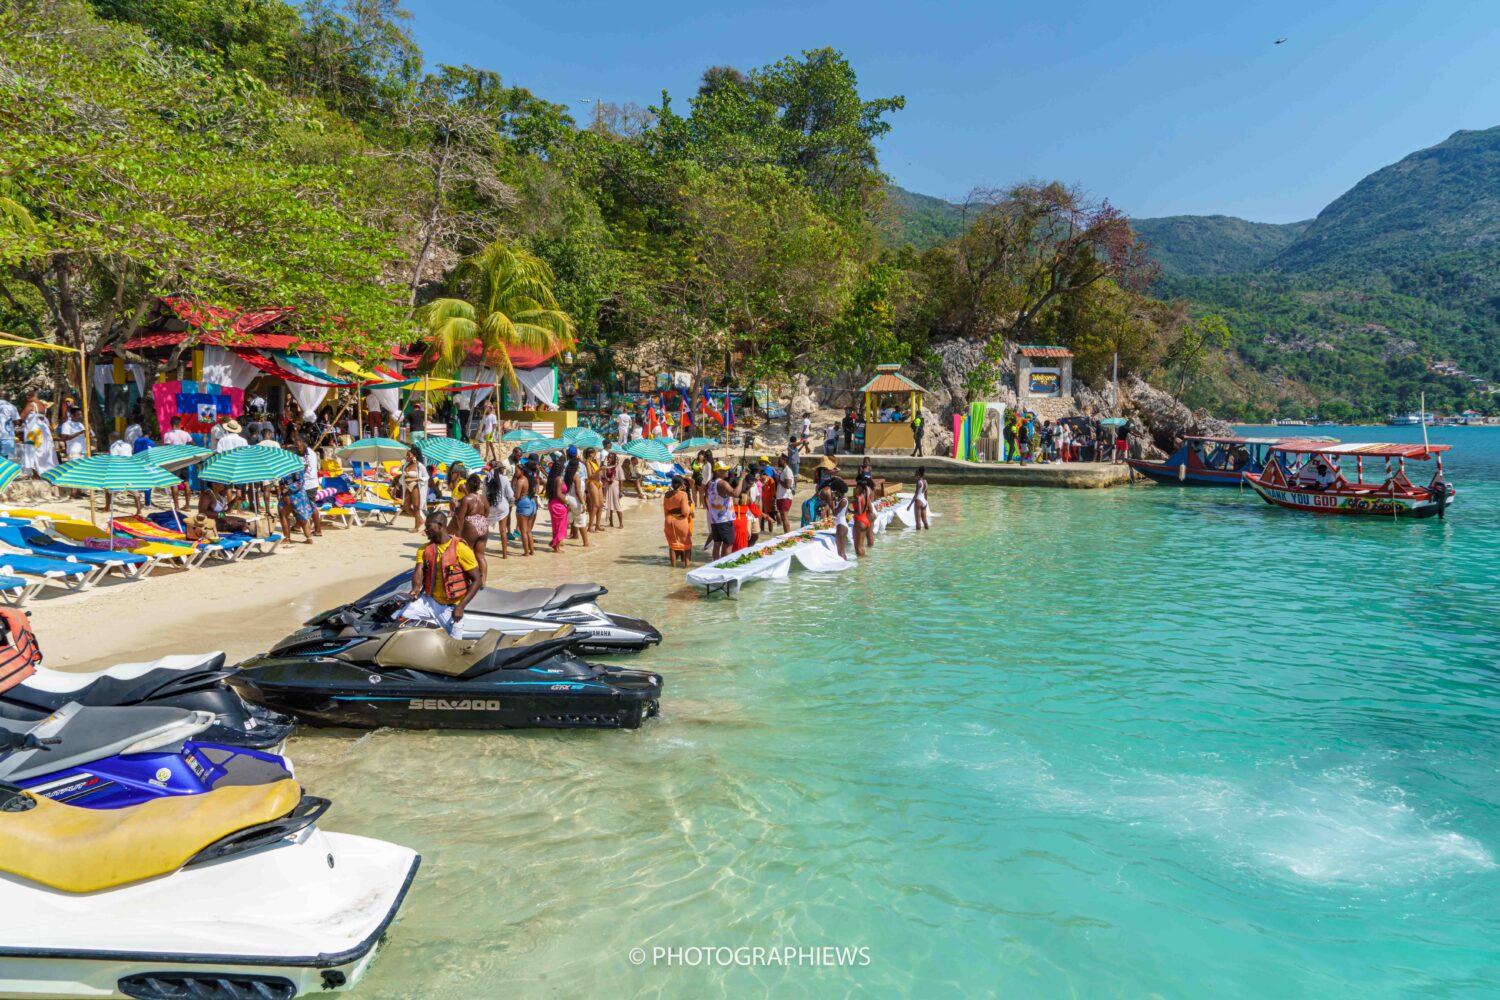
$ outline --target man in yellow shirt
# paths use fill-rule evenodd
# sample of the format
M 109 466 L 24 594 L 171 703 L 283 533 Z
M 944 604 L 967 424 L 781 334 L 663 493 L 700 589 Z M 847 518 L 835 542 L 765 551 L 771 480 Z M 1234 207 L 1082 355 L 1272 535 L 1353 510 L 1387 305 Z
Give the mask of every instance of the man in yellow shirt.
M 448 515 L 444 512 L 434 512 L 427 517 L 424 528 L 428 543 L 418 550 L 408 605 L 400 616 L 405 619 L 434 622 L 455 638 L 463 638 L 462 620 L 465 607 L 480 588 L 477 560 L 471 548 L 448 531 Z

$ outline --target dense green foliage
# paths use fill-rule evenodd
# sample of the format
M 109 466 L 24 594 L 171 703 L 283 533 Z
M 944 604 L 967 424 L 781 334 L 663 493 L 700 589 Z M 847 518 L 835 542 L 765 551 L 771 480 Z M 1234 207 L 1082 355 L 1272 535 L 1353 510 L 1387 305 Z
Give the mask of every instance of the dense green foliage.
M 1227 216 L 1174 216 L 1131 220 L 1135 230 L 1151 244 L 1153 257 L 1167 276 L 1208 276 L 1257 270 L 1266 266 L 1289 246 L 1311 223 L 1305 222 L 1282 224 L 1257 223 Z
M 1058 184 L 1032 183 L 972 195 L 963 207 L 894 189 L 879 168 L 878 145 L 905 100 L 861 94 L 854 69 L 836 49 L 815 49 L 750 70 L 710 66 L 695 93 L 646 108 L 597 104 L 588 123 L 484 67 L 425 66 L 396 0 L 151 0 L 17 0 L 0 15 L 0 104 L 9 140 L 0 156 L 0 321 L 95 351 L 130 337 L 159 294 L 182 294 L 242 309 L 290 306 L 302 328 L 353 352 L 426 339 L 432 365 L 451 370 L 475 337 L 490 346 L 574 344 L 599 374 L 687 370 L 699 385 L 727 380 L 783 383 L 795 374 L 848 383 L 893 360 L 929 376 L 942 340 L 967 339 L 985 348 L 961 395 L 992 391 L 1007 342 L 1043 340 L 1076 346 L 1082 375 L 1100 379 L 1113 359 L 1149 374 L 1168 365 L 1185 386 L 1211 379 L 1218 366 L 1204 322 L 1142 293 L 1156 272 L 1127 221 L 1107 203 Z

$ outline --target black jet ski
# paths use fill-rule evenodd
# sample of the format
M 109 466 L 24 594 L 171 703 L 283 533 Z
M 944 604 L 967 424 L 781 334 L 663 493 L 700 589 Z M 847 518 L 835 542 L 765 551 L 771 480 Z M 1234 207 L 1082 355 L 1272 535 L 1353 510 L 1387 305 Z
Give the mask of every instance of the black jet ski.
M 397 620 L 405 602 L 404 592 L 366 609 L 349 606 L 329 613 L 278 643 L 268 652 L 241 663 L 233 681 L 248 698 L 311 724 L 358 727 L 489 729 L 498 728 L 638 728 L 644 719 L 658 714 L 663 679 L 659 674 L 586 662 L 572 651 L 578 639 L 571 625 L 510 636 L 494 630 L 474 639 L 455 639 L 439 629 Z
M 471 599 L 461 623 L 464 639 L 477 639 L 490 629 L 515 637 L 537 631 L 551 632 L 563 624 L 573 625 L 577 638 L 576 649 L 583 654 L 603 655 L 640 652 L 660 643 L 661 633 L 643 620 L 607 613 L 596 603 L 608 590 L 599 584 L 575 584 L 515 591 L 484 588 Z M 397 575 L 349 605 L 358 609 L 369 609 L 410 591 L 412 577 L 410 572 Z M 343 609 L 336 608 L 307 622 L 310 626 Z
M 28 722 L 40 721 L 72 701 L 89 708 L 137 706 L 167 707 L 212 713 L 214 721 L 200 736 L 206 742 L 259 750 L 277 750 L 295 728 L 292 718 L 258 705 L 249 704 L 226 681 L 233 673 L 222 652 L 170 656 L 147 662 L 118 664 L 98 672 L 75 672 L 50 669 L 41 664 L 42 653 L 25 612 L 0 608 L 0 719 Z

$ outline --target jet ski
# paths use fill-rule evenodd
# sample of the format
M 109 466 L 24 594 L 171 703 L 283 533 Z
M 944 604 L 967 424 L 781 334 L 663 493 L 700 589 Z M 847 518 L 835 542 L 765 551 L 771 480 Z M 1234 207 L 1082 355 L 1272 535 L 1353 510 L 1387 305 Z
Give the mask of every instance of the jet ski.
M 644 719 L 658 714 L 663 678 L 658 674 L 586 662 L 570 650 L 578 639 L 571 625 L 510 636 L 494 630 L 474 639 L 454 639 L 442 630 L 397 620 L 406 602 L 404 592 L 372 607 L 345 606 L 282 640 L 268 652 L 241 663 L 232 680 L 246 697 L 307 723 L 362 728 L 638 728 Z
M 551 631 L 564 624 L 574 626 L 579 653 L 598 655 L 640 652 L 660 643 L 662 634 L 645 621 L 605 612 L 596 603 L 608 590 L 598 584 L 567 584 L 553 588 L 536 588 L 514 592 L 485 587 L 470 600 L 461 623 L 464 639 L 477 639 L 491 629 L 514 637 L 536 631 Z M 358 609 L 368 609 L 410 592 L 411 573 L 400 573 L 351 604 Z M 342 609 L 337 608 L 309 620 L 310 626 Z
M 225 681 L 230 674 L 223 652 L 170 656 L 147 662 L 119 664 L 99 672 L 75 672 L 50 669 L 41 664 L 41 651 L 25 612 L 0 608 L 0 720 L 39 721 L 72 701 L 88 707 L 163 706 L 213 713 L 213 723 L 204 734 L 204 741 L 262 750 L 279 750 L 295 726 L 291 719 L 260 706 L 247 704 Z
M 291 766 L 285 758 L 255 750 L 195 742 L 193 738 L 213 726 L 213 714 L 161 707 L 87 708 L 74 702 L 36 724 L 0 719 L 0 779 L 52 800 L 90 808 L 118 808 L 165 796 L 201 794 L 221 786 L 266 784 L 292 777 Z
M 0 996 L 29 998 L 130 997 L 139 1000 L 287 1000 L 298 995 L 348 988 L 361 978 L 402 904 L 421 859 L 411 849 L 377 840 L 322 831 L 315 825 L 330 802 L 303 795 L 295 780 L 287 778 L 269 783 L 221 786 L 199 795 L 164 797 L 112 810 L 83 809 L 0 780 Z

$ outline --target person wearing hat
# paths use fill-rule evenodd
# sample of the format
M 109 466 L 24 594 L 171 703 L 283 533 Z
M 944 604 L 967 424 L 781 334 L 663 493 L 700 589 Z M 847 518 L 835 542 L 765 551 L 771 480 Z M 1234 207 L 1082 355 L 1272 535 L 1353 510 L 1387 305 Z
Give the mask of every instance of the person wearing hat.
M 219 438 L 216 445 L 216 453 L 222 453 L 240 447 L 248 447 L 248 442 L 241 434 L 241 425 L 232 418 L 222 423 L 223 433 Z
M 721 461 L 714 464 L 711 479 L 707 485 L 706 496 L 709 527 L 709 538 L 712 548 L 712 559 L 718 559 L 734 551 L 734 507 L 741 488 L 727 479 L 728 465 Z

